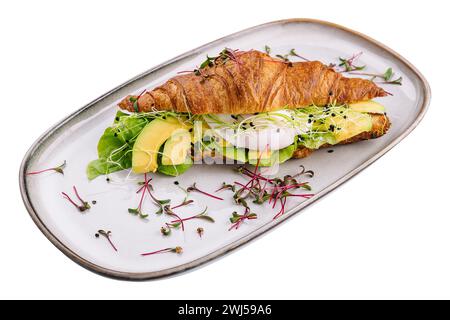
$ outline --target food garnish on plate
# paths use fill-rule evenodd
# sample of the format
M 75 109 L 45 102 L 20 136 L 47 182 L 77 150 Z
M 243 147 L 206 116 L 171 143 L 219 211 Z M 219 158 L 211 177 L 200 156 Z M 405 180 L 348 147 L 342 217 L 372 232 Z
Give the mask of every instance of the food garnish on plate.
M 224 49 L 217 57 L 209 57 L 194 71 L 183 71 L 160 86 L 137 95 L 126 96 L 118 105 L 124 111 L 118 111 L 112 126 L 106 129 L 98 144 L 98 159 L 89 163 L 87 170 L 89 179 L 121 170 L 131 168 L 136 173 L 158 172 L 172 176 L 181 175 L 195 163 L 257 163 L 261 167 L 270 167 L 293 158 L 303 158 L 319 148 L 377 138 L 385 134 L 391 125 L 383 105 L 371 100 L 390 95 L 373 81 L 360 78 L 347 78 L 333 68 L 317 61 L 293 62 L 255 50 L 245 51 Z

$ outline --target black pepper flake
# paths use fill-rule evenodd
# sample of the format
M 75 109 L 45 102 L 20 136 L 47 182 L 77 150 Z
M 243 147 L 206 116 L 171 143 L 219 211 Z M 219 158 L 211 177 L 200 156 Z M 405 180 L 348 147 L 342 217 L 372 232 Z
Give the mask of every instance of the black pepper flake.
M 308 119 L 308 123 L 311 123 L 312 121 L 312 119 Z
M 93 200 L 92 203 L 94 205 L 98 202 L 95 200 Z
M 280 128 L 277 128 L 276 132 L 279 133 L 280 132 Z
M 191 128 L 190 127 L 189 132 L 193 132 L 193 128 Z
M 114 133 L 114 137 L 117 137 L 118 136 L 117 133 Z
M 232 118 L 236 120 L 238 120 L 238 117 L 235 115 L 231 115 L 231 119 Z
M 345 115 L 342 117 L 345 119 L 347 119 L 347 116 Z
M 331 124 L 329 127 L 329 131 L 334 132 L 335 128 L 335 127 L 336 126 Z
M 313 114 L 309 114 L 309 116 L 307 117 L 312 118 L 313 116 Z
M 334 113 L 332 113 L 331 116 L 334 117 L 337 115 Z
M 329 91 L 329 96 L 333 96 L 333 91 Z
M 253 127 L 255 126 L 252 121 L 251 123 L 250 121 L 250 126 Z
M 175 186 L 176 185 L 179 185 L 179 182 L 178 181 L 174 181 Z
M 118 117 L 116 117 L 115 120 L 118 121 L 121 119 Z
M 99 238 L 100 235 L 97 233 L 95 235 L 96 238 Z
M 105 181 L 110 182 L 110 178 L 109 177 L 105 179 L 107 180 Z
M 330 153 L 333 153 L 334 151 L 335 150 L 331 149 L 326 152 Z

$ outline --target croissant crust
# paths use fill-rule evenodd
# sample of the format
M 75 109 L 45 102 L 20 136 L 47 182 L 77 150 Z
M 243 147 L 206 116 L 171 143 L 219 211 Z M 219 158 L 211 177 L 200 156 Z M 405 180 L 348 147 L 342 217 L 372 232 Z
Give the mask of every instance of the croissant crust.
M 308 106 L 312 104 L 320 106 L 335 102 L 339 104 L 369 100 L 378 97 L 385 97 L 388 93 L 371 81 L 358 78 L 346 78 L 331 68 L 318 61 L 304 62 L 286 62 L 258 51 L 236 51 L 231 59 L 226 59 L 219 63 L 200 69 L 200 71 L 181 74 L 172 78 L 160 86 L 139 96 L 128 96 L 119 103 L 120 108 L 133 112 L 147 112 L 155 110 L 165 110 L 179 112 L 189 112 L 193 114 L 243 114 L 272 111 L 283 108 L 298 108 Z

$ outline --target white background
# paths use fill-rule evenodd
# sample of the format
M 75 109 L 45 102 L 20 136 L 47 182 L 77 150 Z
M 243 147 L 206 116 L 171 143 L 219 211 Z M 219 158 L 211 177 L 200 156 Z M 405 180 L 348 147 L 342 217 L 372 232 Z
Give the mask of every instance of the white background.
M 449 19 L 445 1 L 280 1 L 72 1 L 13 1 L 0 3 L 0 86 L 2 147 L 0 160 L 2 169 L 0 219 L 0 298 L 147 298 L 151 299 L 262 298 L 450 298 L 450 279 L 449 140 Z M 308 17 L 332 21 L 365 33 L 398 51 L 419 68 L 429 80 L 433 93 L 430 110 L 418 128 L 394 149 L 356 177 L 273 232 L 221 260 L 189 273 L 169 279 L 139 283 L 122 282 L 101 277 L 83 269 L 61 254 L 40 232 L 29 217 L 21 201 L 18 184 L 19 165 L 27 149 L 41 133 L 70 113 L 119 84 L 159 63 L 212 40 L 260 23 L 291 17 Z

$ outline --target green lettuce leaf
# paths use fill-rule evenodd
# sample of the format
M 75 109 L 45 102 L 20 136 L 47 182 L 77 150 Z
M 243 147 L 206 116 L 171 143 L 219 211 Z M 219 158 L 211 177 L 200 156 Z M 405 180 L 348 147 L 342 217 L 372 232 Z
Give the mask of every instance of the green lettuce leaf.
M 88 165 L 86 171 L 89 181 L 99 176 L 126 169 L 131 168 L 132 162 L 132 148 L 137 137 L 144 127 L 150 120 L 142 117 L 134 117 L 119 111 L 116 115 L 113 125 L 105 130 L 97 145 L 98 159 L 91 161 Z

